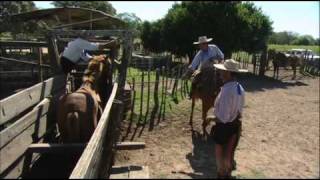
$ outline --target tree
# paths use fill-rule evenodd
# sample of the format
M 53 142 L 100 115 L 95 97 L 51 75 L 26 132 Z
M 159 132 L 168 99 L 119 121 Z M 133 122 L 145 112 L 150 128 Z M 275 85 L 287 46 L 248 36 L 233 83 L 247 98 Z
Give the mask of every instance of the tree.
M 264 15 L 261 10 L 256 8 L 253 3 L 225 2 L 200 2 L 183 2 L 180 4 L 174 4 L 166 16 L 162 19 L 150 24 L 151 33 L 154 25 L 161 26 L 159 27 L 155 28 L 161 32 L 153 33 L 159 37 L 150 37 L 152 33 L 148 36 L 146 35 L 142 35 L 142 41 L 148 41 L 143 37 L 159 40 L 149 43 L 145 43 L 150 46 L 145 48 L 170 51 L 178 55 L 183 55 L 187 54 L 192 57 L 197 47 L 192 44 L 199 36 L 205 35 L 209 37 L 213 37 L 213 43 L 219 46 L 221 50 L 225 53 L 226 57 L 230 57 L 232 52 L 238 50 L 245 50 L 251 52 L 259 51 L 266 48 L 267 40 L 272 31 L 272 23 L 267 16 Z M 142 32 L 148 32 L 143 30 Z
M 101 11 L 111 15 L 116 15 L 116 9 L 107 1 L 53 1 L 52 4 L 56 7 L 76 7 L 93 9 Z
M 317 42 L 312 36 L 308 35 L 300 35 L 297 33 L 285 31 L 281 32 L 273 32 L 269 39 L 269 44 L 277 44 L 284 45 L 288 44 L 293 45 L 316 45 L 317 43 Z
M 312 36 L 308 35 L 302 35 L 304 36 L 299 36 L 298 38 L 293 41 L 292 42 L 293 45 L 316 45 L 316 41 Z
M 1 35 L 3 31 L 4 32 L 10 32 L 10 35 L 13 35 L 14 39 L 16 39 L 16 37 L 22 35 L 18 33 L 23 33 L 28 35 L 26 36 L 31 36 L 33 33 L 37 31 L 37 26 L 36 22 L 31 22 L 15 23 L 10 21 L 9 16 L 15 14 L 36 10 L 36 8 L 35 4 L 31 1 L 1 1 L 0 4 L 0 25 L 1 23 L 0 29 Z
M 31 1 L 1 1 L 0 4 L 0 16 L 2 17 L 14 14 L 18 14 L 19 13 L 31 11 L 36 9 L 35 4 Z
M 125 12 L 123 13 L 117 14 L 116 17 L 120 18 L 122 20 L 127 23 L 127 28 L 132 29 L 130 30 L 134 30 L 136 31 L 135 35 L 138 36 L 140 36 L 142 26 L 142 22 L 140 18 L 133 13 L 129 13 Z

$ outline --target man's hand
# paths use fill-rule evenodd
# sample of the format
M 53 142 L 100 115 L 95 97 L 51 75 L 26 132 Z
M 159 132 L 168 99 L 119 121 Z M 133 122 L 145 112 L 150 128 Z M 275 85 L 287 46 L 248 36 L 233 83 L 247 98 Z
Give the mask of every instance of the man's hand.
M 181 78 L 184 80 L 188 79 L 192 76 L 193 72 L 193 70 L 189 68 L 188 68 L 186 72 L 183 74 Z
M 100 43 L 99 45 L 99 49 L 110 48 L 116 48 L 119 44 L 117 40 L 112 40 L 112 41 L 105 43 Z

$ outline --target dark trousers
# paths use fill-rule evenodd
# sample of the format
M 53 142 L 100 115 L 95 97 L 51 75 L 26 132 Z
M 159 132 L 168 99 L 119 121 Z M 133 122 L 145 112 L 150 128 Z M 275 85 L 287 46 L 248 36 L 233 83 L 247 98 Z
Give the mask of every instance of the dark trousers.
M 74 69 L 76 64 L 71 61 L 67 58 L 63 56 L 62 56 L 60 60 L 60 63 L 63 71 L 66 75 L 71 72 L 72 69 Z

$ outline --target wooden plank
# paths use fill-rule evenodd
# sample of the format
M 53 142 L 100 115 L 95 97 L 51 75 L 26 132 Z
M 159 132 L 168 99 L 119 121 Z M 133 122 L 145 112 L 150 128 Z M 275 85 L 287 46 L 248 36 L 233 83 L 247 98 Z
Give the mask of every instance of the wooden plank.
M 47 42 L 41 42 L 25 41 L 0 41 L 0 46 L 5 47 L 3 46 L 18 47 L 46 47 L 48 46 Z
M 48 112 L 50 101 L 47 97 L 46 99 L 45 99 L 31 111 L 24 116 L 8 127 L 2 131 L 0 133 L 0 140 L 1 138 L 0 145 L 0 150 L 8 143 L 14 138 L 20 134 L 20 133 L 38 120 L 44 115 Z
M 89 178 L 94 178 L 98 177 L 99 161 L 102 156 L 103 147 L 103 143 L 106 141 L 105 137 L 108 123 L 109 121 L 110 111 L 114 101 L 118 87 L 118 83 L 115 83 L 111 94 L 107 104 L 96 128 L 88 144 L 79 160 L 72 173 L 70 177 L 70 179 Z
M 145 148 L 145 143 L 143 142 L 118 142 L 116 145 L 116 149 L 119 150 L 134 150 L 141 149 Z
M 61 67 L 59 65 L 59 53 L 56 41 L 56 36 L 52 34 L 48 34 L 46 38 L 47 38 L 48 44 L 48 51 L 50 59 L 50 63 L 52 70 L 53 74 L 58 74 L 62 72 Z
M 84 150 L 87 144 L 76 143 L 64 144 L 58 144 L 43 143 L 39 143 L 35 144 L 30 144 L 27 151 L 33 153 L 65 153 L 80 152 Z
M 90 37 L 94 35 L 99 36 L 114 36 L 125 37 L 127 32 L 129 32 L 129 30 L 66 30 L 59 29 L 55 29 L 51 31 L 58 36 L 62 35 L 63 36 L 74 36 L 81 35 L 88 36 Z
M 110 179 L 148 179 L 150 178 L 148 166 L 135 166 L 132 165 L 128 166 L 114 166 L 112 167 Z
M 129 177 L 129 167 L 127 166 L 113 166 L 111 170 L 111 174 L 109 178 L 112 179 L 128 179 Z
M 77 25 L 89 23 L 90 24 L 91 22 L 91 28 L 92 26 L 92 22 L 99 21 L 107 19 L 110 19 L 110 17 L 100 17 L 102 18 L 97 18 L 89 20 L 82 21 L 78 22 L 71 23 L 58 26 L 53 27 L 53 29 L 58 29 L 62 28 L 71 27 Z
M 1 60 L 3 60 L 11 62 L 26 64 L 31 65 L 38 65 L 38 63 L 32 62 L 30 61 L 36 61 L 34 60 L 25 61 L 23 60 L 19 60 L 11 58 L 4 57 L 0 57 Z M 41 67 L 45 67 L 50 68 L 50 65 L 42 64 Z
M 16 162 L 26 151 L 28 147 L 31 143 L 33 143 L 39 139 L 34 137 L 43 137 L 47 130 L 47 116 L 42 116 L 38 122 L 33 124 L 23 131 L 20 135 L 16 137 L 10 142 L 3 147 L 0 152 L 0 161 L 1 159 L 0 168 L 0 176 L 7 176 L 4 174 L 10 173 L 11 170 L 22 172 L 22 167 L 13 167 L 11 166 L 15 166 Z M 18 178 L 16 177 L 10 177 L 13 178 Z
M 8 121 L 22 112 L 32 106 L 39 102 L 51 94 L 55 92 L 64 88 L 65 87 L 65 83 L 66 77 L 63 75 L 59 76 L 57 76 L 49 79 L 43 82 L 37 84 L 33 86 L 15 94 L 4 99 L 0 101 L 0 125 L 1 125 Z
M 148 179 L 150 178 L 149 174 L 149 170 L 148 166 L 129 166 L 129 179 Z

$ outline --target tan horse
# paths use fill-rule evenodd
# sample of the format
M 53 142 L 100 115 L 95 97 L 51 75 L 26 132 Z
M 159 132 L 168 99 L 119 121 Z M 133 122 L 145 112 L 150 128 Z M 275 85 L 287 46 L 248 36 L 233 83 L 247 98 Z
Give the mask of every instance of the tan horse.
M 199 74 L 194 78 L 198 78 L 194 81 L 198 81 L 193 88 L 191 96 L 192 100 L 192 106 L 189 124 L 190 124 L 192 129 L 193 129 L 193 113 L 196 99 L 201 99 L 202 103 L 202 117 L 203 121 L 202 126 L 204 136 L 208 135 L 206 128 L 209 123 L 209 119 L 207 119 L 207 116 L 208 110 L 214 106 L 214 102 L 219 92 L 222 85 L 222 81 L 220 80 L 216 70 L 215 69 L 213 65 L 213 62 L 209 62 L 201 67 L 200 70 L 200 74 Z
M 302 63 L 302 59 L 296 56 L 291 56 L 287 57 L 283 52 L 276 52 L 276 51 L 272 49 L 268 51 L 269 58 L 267 59 L 272 59 L 273 66 L 274 68 L 274 72 L 273 77 L 277 79 L 278 79 L 279 75 L 279 71 L 280 67 L 288 68 L 286 67 L 290 65 L 293 71 L 293 75 L 292 79 L 295 79 L 296 75 L 296 70 L 299 65 L 300 67 Z
M 84 73 L 82 86 L 78 90 L 73 93 L 67 94 L 61 97 L 59 101 L 58 114 L 58 125 L 61 136 L 61 141 L 64 143 L 83 143 L 88 142 L 94 131 L 98 123 L 98 121 L 102 113 L 102 109 L 106 102 L 105 90 L 110 83 L 107 77 L 110 72 L 109 65 L 111 64 L 110 59 L 105 57 L 103 54 L 99 56 L 94 56 L 92 60 L 89 61 L 88 66 Z

